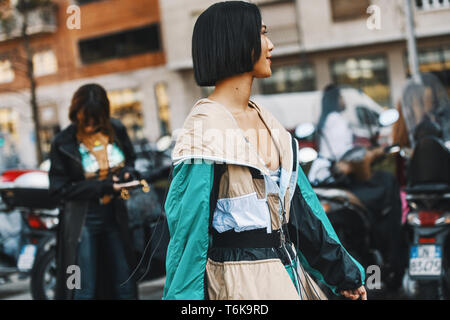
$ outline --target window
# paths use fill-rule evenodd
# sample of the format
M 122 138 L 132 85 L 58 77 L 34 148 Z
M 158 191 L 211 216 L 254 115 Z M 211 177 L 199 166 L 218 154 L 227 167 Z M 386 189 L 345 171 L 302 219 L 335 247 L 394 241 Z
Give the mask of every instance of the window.
M 419 64 L 419 68 L 420 72 L 433 72 L 441 81 L 446 88 L 450 96 L 450 44 L 438 47 L 426 48 L 419 49 L 418 56 Z M 408 78 L 410 74 L 407 52 L 405 55 L 405 62 Z
M 13 136 L 17 134 L 17 114 L 12 109 L 8 108 L 1 108 L 0 111 L 0 133 L 5 134 Z
M 79 47 L 81 59 L 84 64 L 99 62 L 110 59 L 121 58 L 144 53 L 160 51 L 161 47 L 159 24 L 153 24 L 147 26 L 124 31 L 117 33 L 105 35 L 98 37 L 81 40 L 79 43 Z
M 14 81 L 15 74 L 10 60 L 6 59 L 4 60 L 0 60 L 0 83 L 9 83 Z
M 39 109 L 38 113 L 40 122 L 39 137 L 41 145 L 41 149 L 43 154 L 43 159 L 48 159 L 50 151 L 52 141 L 56 134 L 60 132 L 61 128 L 59 124 L 58 109 L 58 105 L 55 103 L 51 103 L 47 102 L 47 103 L 39 105 Z
M 46 50 L 44 51 L 36 52 L 33 56 L 33 61 L 34 73 L 36 77 L 43 76 L 56 73 L 58 69 L 56 56 L 52 50 Z
M 366 94 L 383 107 L 387 107 L 391 106 L 390 99 L 390 90 L 387 64 L 387 60 L 385 56 L 370 56 L 368 57 L 349 58 L 345 59 L 332 61 L 331 66 L 331 71 L 334 83 L 341 85 L 348 85 L 363 90 Z
M 415 3 L 416 3 L 416 7 L 420 10 L 432 10 L 450 8 L 450 0 L 416 0 Z
M 111 114 L 112 117 L 120 119 L 127 129 L 128 134 L 133 142 L 144 137 L 143 129 L 144 127 L 144 121 L 141 102 L 142 101 L 141 92 L 137 89 L 121 89 L 108 92 L 108 98 L 110 102 Z
M 57 125 L 49 126 L 41 126 L 41 127 L 39 131 L 39 136 L 41 145 L 41 149 L 43 157 L 44 160 L 49 158 L 50 157 L 51 145 L 52 142 L 54 137 L 61 131 L 61 128 L 59 124 L 55 124 Z
M 17 168 L 19 161 L 16 148 L 18 145 L 19 140 L 19 136 L 17 131 L 17 127 L 18 115 L 15 111 L 10 108 L 0 108 L 0 170 L 5 170 L 9 168 Z
M 370 0 L 357 0 L 359 1 L 351 0 L 330 0 L 332 18 L 334 22 L 338 22 L 357 19 L 366 17 L 367 8 L 371 5 Z
M 167 85 L 161 81 L 160 83 L 156 84 L 155 88 L 155 92 L 158 110 L 158 116 L 160 123 L 161 132 L 161 136 L 169 135 L 171 130 L 170 127 L 170 109 L 168 96 L 167 91 Z
M 299 65 L 290 65 L 275 67 L 272 68 L 272 76 L 268 78 L 260 79 L 259 83 L 260 85 L 261 93 L 266 94 L 271 94 L 293 92 L 312 91 L 316 90 L 315 83 L 315 72 L 313 66 L 310 64 L 306 64 L 302 65 L 298 64 Z

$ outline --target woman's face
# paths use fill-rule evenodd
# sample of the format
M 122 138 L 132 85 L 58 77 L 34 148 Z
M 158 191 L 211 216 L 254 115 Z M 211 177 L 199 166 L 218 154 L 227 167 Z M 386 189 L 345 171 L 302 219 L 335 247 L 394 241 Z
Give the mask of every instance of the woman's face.
M 97 122 L 93 119 L 84 119 L 84 113 L 82 109 L 81 111 L 79 111 L 77 115 L 78 123 L 83 124 L 83 128 L 82 129 L 85 134 L 91 134 L 95 133 L 99 131 L 99 126 Z
M 267 28 L 263 22 L 261 30 L 261 54 L 259 60 L 255 63 L 252 74 L 256 78 L 265 78 L 270 77 L 272 73 L 271 68 L 271 52 L 275 46 L 273 44 L 267 36 Z

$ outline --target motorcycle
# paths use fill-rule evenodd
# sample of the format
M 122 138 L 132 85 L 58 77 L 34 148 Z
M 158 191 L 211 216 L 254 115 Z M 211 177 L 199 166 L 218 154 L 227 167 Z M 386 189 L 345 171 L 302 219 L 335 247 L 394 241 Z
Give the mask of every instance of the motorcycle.
M 11 170 L 4 173 L 2 178 L 3 182 L 0 186 L 0 194 L 7 207 L 21 212 L 25 226 L 22 230 L 24 241 L 18 260 L 8 264 L 8 268 L 0 269 L 0 277 L 5 277 L 16 273 L 30 275 L 31 295 L 34 300 L 50 300 L 54 298 L 54 291 L 56 287 L 56 256 L 58 217 L 62 210 L 62 206 L 51 198 L 48 191 L 49 186 L 48 175 L 50 164 L 47 160 L 40 166 L 40 170 Z M 140 188 L 129 189 L 129 198 L 126 202 L 129 214 L 129 226 L 136 256 L 141 257 L 139 265 L 133 273 L 137 275 L 140 280 L 149 280 L 163 276 L 165 272 L 165 260 L 169 234 L 163 206 L 163 202 L 171 164 L 170 155 L 172 144 L 170 135 L 162 138 L 154 145 L 147 143 L 135 147 L 138 157 L 135 165 L 141 176 L 145 180 L 153 183 L 149 191 L 144 193 Z
M 2 182 L 0 186 L 0 194 L 8 212 L 19 212 L 21 217 L 19 242 L 21 248 L 19 253 L 9 260 L 6 268 L 2 268 L 0 274 L 4 278 L 17 274 L 22 278 L 30 276 L 31 293 L 34 299 L 51 298 L 54 283 L 52 279 L 55 272 L 55 266 L 52 260 L 52 247 L 54 246 L 59 212 L 57 205 L 48 195 L 48 180 L 45 172 L 38 170 L 7 170 L 2 175 Z
M 161 137 L 156 143 L 151 143 L 144 139 L 138 143 L 134 144 L 134 147 L 137 157 L 135 164 L 136 170 L 140 172 L 141 177 L 149 182 L 151 182 L 157 194 L 159 199 L 164 200 L 166 191 L 168 187 L 168 179 L 172 163 L 171 155 L 174 145 L 174 141 L 170 135 Z
M 378 226 L 377 221 L 373 221 L 373 216 L 357 196 L 342 186 L 342 176 L 336 168 L 337 163 L 341 161 L 351 164 L 360 177 L 368 176 L 363 164 L 367 153 L 367 147 L 356 146 L 348 151 L 338 159 L 324 159 L 314 148 L 304 147 L 299 149 L 299 160 L 302 167 L 306 167 L 318 158 L 330 163 L 330 176 L 321 181 L 311 181 L 312 186 L 340 241 L 349 253 L 364 266 L 377 265 L 383 271 L 388 262 L 384 252 L 380 249 L 379 242 L 376 235 Z M 317 140 L 313 136 L 318 133 L 312 123 L 306 123 L 296 126 L 295 135 L 301 145 L 303 140 Z M 388 127 L 397 121 L 399 114 L 394 110 L 388 110 L 381 113 L 377 121 L 379 127 Z M 392 145 L 384 148 L 384 154 L 391 154 L 401 151 L 397 145 Z M 376 146 L 378 132 L 377 128 L 370 128 L 373 134 L 370 138 L 371 146 Z M 381 286 L 385 286 L 391 276 L 382 272 Z
M 450 299 L 450 258 L 449 254 L 450 242 L 450 140 L 448 133 L 449 117 L 444 115 L 450 110 L 449 100 L 443 88 L 436 79 L 429 75 L 422 75 L 422 84 L 416 83 L 411 80 L 407 83 L 403 92 L 402 105 L 402 110 L 410 139 L 410 148 L 405 148 L 401 154 L 407 165 L 407 175 L 406 198 L 411 211 L 407 216 L 407 224 L 409 228 L 409 265 L 403 280 L 405 291 L 409 297 L 423 299 Z M 427 91 L 433 92 L 432 99 L 427 101 Z

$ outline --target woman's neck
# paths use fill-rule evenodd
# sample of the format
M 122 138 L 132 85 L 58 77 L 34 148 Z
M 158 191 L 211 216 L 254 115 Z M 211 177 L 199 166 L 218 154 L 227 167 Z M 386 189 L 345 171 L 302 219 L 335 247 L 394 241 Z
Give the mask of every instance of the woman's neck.
M 214 92 L 207 98 L 218 102 L 227 107 L 230 111 L 234 113 L 245 112 L 248 108 L 248 104 L 251 92 L 251 89 L 253 81 L 253 76 L 249 73 L 246 73 L 234 76 L 219 81 L 216 85 Z
M 108 135 L 101 131 L 86 133 L 84 130 L 80 129 L 81 130 L 77 130 L 76 136 L 78 141 L 81 142 L 89 140 L 100 140 L 104 141 L 105 139 L 109 139 Z

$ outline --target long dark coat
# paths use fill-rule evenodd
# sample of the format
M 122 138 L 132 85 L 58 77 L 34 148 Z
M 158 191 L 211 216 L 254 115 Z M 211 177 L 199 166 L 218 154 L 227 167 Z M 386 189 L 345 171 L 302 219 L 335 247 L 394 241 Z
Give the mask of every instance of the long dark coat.
M 57 261 L 57 280 L 56 299 L 72 299 L 74 291 L 67 288 L 67 280 L 70 275 L 66 269 L 71 265 L 76 265 L 77 261 L 78 248 L 87 212 L 89 200 L 101 198 L 105 183 L 103 181 L 85 179 L 76 137 L 76 126 L 71 124 L 56 136 L 52 144 L 50 153 L 51 167 L 49 172 L 50 188 L 50 194 L 62 202 L 62 208 L 58 230 Z M 127 260 L 132 271 L 136 263 L 135 255 L 132 249 L 131 238 L 129 234 L 127 210 L 123 200 L 117 197 L 113 201 L 114 212 L 120 231 L 121 238 L 125 249 Z M 126 129 L 118 119 L 111 119 L 111 123 L 114 130 L 115 141 L 125 155 L 126 167 L 134 168 L 135 154 Z M 106 283 L 102 283 L 100 287 L 105 287 Z M 99 292 L 106 292 L 105 288 Z

